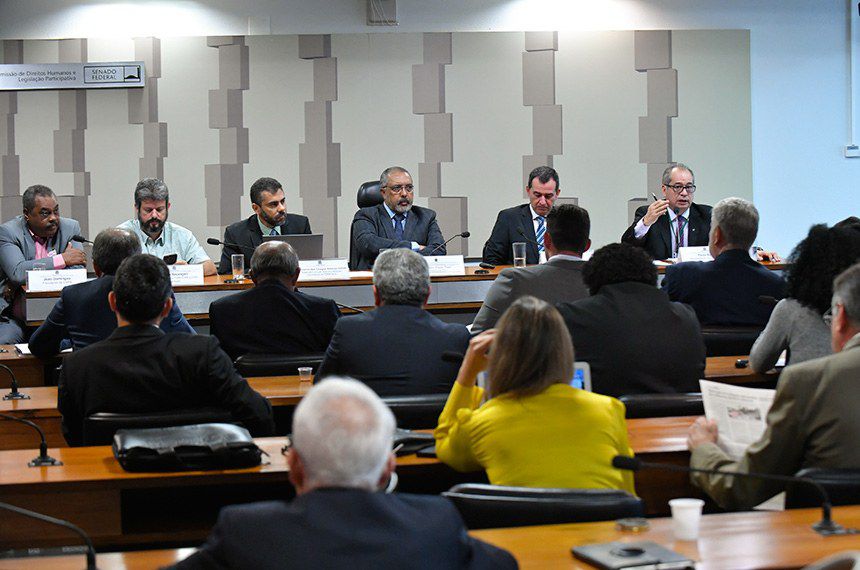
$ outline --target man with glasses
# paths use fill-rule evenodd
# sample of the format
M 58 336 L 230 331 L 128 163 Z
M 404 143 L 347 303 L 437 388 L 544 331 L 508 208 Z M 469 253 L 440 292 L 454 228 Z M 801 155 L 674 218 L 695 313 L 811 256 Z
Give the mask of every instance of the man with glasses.
M 711 223 L 711 207 L 693 203 L 693 197 L 696 190 L 694 175 L 689 167 L 681 163 L 668 165 L 662 176 L 662 200 L 656 200 L 647 206 L 641 206 L 636 210 L 634 222 L 623 234 L 621 241 L 642 247 L 655 259 L 677 258 L 679 247 L 707 246 Z
M 384 203 L 360 209 L 355 215 L 352 224 L 352 253 L 349 266 L 354 270 L 369 270 L 382 249 L 408 248 L 423 255 L 446 255 L 444 239 L 436 221 L 436 213 L 432 210 L 413 205 L 414 189 L 412 177 L 406 169 L 396 166 L 385 169 L 380 177 L 380 190 Z
M 23 299 L 20 295 L 22 286 L 26 281 L 26 272 L 35 269 L 62 269 L 86 265 L 86 258 L 81 244 L 70 241 L 73 236 L 81 233 L 80 224 L 75 220 L 61 217 L 56 197 L 51 189 L 42 185 L 34 185 L 26 189 L 23 195 L 23 213 L 12 220 L 0 225 L 0 287 L 3 293 L 0 299 L 0 344 L 17 343 L 23 341 Z

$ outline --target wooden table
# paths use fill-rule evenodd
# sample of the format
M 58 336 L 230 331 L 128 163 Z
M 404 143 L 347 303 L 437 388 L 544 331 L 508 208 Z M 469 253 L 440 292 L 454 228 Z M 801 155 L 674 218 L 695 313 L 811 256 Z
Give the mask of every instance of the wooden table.
M 0 345 L 0 364 L 7 366 L 13 371 L 20 387 L 45 386 L 45 366 L 56 366 L 59 360 L 58 358 L 45 362 L 31 355 L 21 355 L 12 344 Z M 0 371 L 0 390 L 7 389 L 11 386 L 11 379 L 6 371 Z M 5 394 L 7 390 L 2 392 Z
M 704 515 L 698 541 L 675 541 L 672 535 L 670 519 L 650 519 L 650 530 L 637 534 L 622 533 L 616 530 L 613 522 L 588 523 L 471 531 L 471 535 L 509 550 L 517 559 L 521 569 L 594 569 L 572 557 L 570 547 L 598 542 L 651 540 L 696 560 L 700 570 L 799 568 L 833 554 L 858 548 L 858 536 L 820 537 L 809 526 L 820 518 L 820 509 L 802 509 L 782 512 L 756 512 Z M 101 570 L 148 570 L 174 563 L 190 555 L 193 548 L 98 554 L 97 563 Z M 0 560 L 0 570 L 36 569 L 61 570 L 79 570 L 83 565 L 83 554 L 61 557 Z M 846 526 L 860 527 L 860 507 L 836 507 L 833 512 L 834 519 Z

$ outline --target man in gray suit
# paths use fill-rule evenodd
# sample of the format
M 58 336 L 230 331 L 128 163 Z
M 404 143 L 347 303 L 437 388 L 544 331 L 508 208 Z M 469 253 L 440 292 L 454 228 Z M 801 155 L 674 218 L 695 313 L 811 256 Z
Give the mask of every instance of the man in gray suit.
M 26 282 L 26 272 L 39 266 L 43 269 L 62 269 L 86 265 L 86 258 L 81 244 L 70 241 L 73 235 L 80 234 L 80 225 L 76 220 L 60 217 L 58 203 L 52 189 L 42 185 L 34 185 L 26 189 L 23 195 L 23 214 L 5 223 L 0 226 L 0 283 L 3 293 L 0 304 L 0 344 L 18 343 L 24 339 L 23 328 L 24 311 L 21 286 Z
M 809 467 L 859 469 L 860 465 L 860 416 L 856 412 L 856 404 L 860 397 L 860 278 L 860 264 L 855 264 L 837 277 L 834 282 L 832 304 L 831 342 L 834 354 L 787 367 L 781 374 L 773 403 L 766 420 L 767 426 L 761 438 L 750 446 L 740 461 L 733 461 L 717 446 L 718 424 L 700 417 L 690 428 L 688 439 L 692 467 L 743 473 L 756 472 L 791 476 L 800 469 Z M 692 479 L 723 507 L 733 509 L 749 508 L 784 490 L 784 483 L 749 478 L 720 475 L 694 474 Z
M 446 255 L 444 239 L 436 221 L 436 213 L 432 210 L 413 205 L 414 187 L 412 178 L 408 171 L 401 167 L 393 166 L 382 172 L 380 179 L 380 189 L 384 202 L 376 206 L 361 208 L 355 215 L 352 224 L 352 246 L 350 265 L 351 270 L 370 270 L 381 249 L 408 248 L 423 255 Z
M 590 248 L 590 219 L 587 210 L 571 203 L 553 207 L 546 216 L 547 230 L 544 236 L 544 245 L 548 260 L 543 264 L 520 268 L 509 268 L 502 271 L 491 287 L 472 325 L 473 334 L 492 328 L 504 312 L 515 300 L 524 295 L 531 295 L 555 305 L 560 302 L 571 302 L 588 296 L 588 291 L 582 280 L 582 254 Z

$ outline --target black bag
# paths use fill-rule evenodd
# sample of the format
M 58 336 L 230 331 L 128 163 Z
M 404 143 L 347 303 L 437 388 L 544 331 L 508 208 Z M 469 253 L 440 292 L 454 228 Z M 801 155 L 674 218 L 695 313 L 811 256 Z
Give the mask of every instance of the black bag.
M 214 470 L 252 467 L 260 464 L 262 452 L 253 441 L 247 429 L 232 424 L 211 423 L 204 424 L 148 429 L 120 429 L 114 436 L 112 448 L 115 458 L 126 471 L 155 471 Z

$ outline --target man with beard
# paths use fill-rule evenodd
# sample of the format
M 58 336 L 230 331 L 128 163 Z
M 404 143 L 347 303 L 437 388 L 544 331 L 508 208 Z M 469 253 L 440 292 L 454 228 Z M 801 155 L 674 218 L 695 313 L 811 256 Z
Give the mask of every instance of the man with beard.
M 216 268 L 191 231 L 179 225 L 167 221 L 170 206 L 168 186 L 158 178 L 147 178 L 140 181 L 135 188 L 134 198 L 136 219 L 129 220 L 119 225 L 119 228 L 128 230 L 135 234 L 141 242 L 143 252 L 162 258 L 176 254 L 176 264 L 202 264 L 204 275 L 212 275 L 216 273 Z
M 52 190 L 44 185 L 34 185 L 26 189 L 23 195 L 23 214 L 0 226 L 0 284 L 3 294 L 0 298 L 0 344 L 17 343 L 23 341 L 23 298 L 19 296 L 22 286 L 26 280 L 26 272 L 39 267 L 43 269 L 61 269 L 85 265 L 86 257 L 79 244 L 70 241 L 72 237 L 81 233 L 80 225 L 76 220 L 60 217 L 59 206 Z
M 436 213 L 432 210 L 413 205 L 414 189 L 412 177 L 406 169 L 396 166 L 385 169 L 380 177 L 380 191 L 384 200 L 382 204 L 360 209 L 355 215 L 352 224 L 352 248 L 350 266 L 353 270 L 369 270 L 382 249 L 409 248 L 423 255 L 446 255 L 444 239 L 436 221 Z
M 254 182 L 249 190 L 254 214 L 247 219 L 232 224 L 226 228 L 223 242 L 236 245 L 224 245 L 219 266 L 219 273 L 228 274 L 232 270 L 231 256 L 235 254 L 243 254 L 245 258 L 245 268 L 251 268 L 251 257 L 254 251 L 263 242 L 263 235 L 311 234 L 311 228 L 307 217 L 286 212 L 284 192 L 280 183 L 274 178 L 263 177 Z

